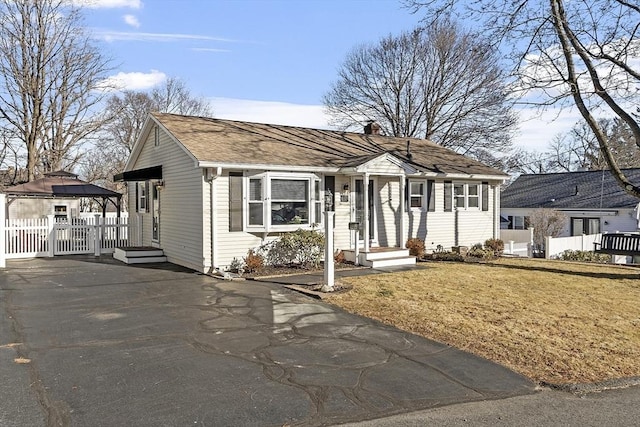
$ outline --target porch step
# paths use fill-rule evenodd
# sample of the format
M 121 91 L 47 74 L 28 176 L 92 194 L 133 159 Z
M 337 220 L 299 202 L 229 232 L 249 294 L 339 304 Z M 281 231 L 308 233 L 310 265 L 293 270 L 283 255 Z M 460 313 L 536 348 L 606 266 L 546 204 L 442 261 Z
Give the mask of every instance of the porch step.
M 362 264 L 375 269 L 377 268 L 394 267 L 399 266 L 416 265 L 416 257 L 410 256 L 405 257 L 385 258 L 370 260 L 365 260 Z
M 371 248 L 369 252 L 365 252 L 359 251 L 358 257 L 360 265 L 376 268 L 399 266 L 414 265 L 416 264 L 416 257 L 408 255 L 410 250 L 393 247 L 386 247 L 384 248 Z M 346 261 L 355 262 L 355 251 L 351 249 L 343 251 Z
M 164 254 L 162 249 L 153 247 L 122 247 L 120 248 L 115 248 L 113 255 L 114 259 L 116 259 L 127 264 L 152 263 L 158 263 L 167 262 L 167 258 Z

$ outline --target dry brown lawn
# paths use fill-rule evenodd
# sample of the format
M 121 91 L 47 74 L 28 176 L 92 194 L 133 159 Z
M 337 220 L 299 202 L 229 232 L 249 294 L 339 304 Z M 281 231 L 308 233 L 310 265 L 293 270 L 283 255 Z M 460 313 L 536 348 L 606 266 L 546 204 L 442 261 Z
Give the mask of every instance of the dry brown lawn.
M 341 283 L 354 286 L 349 292 L 331 295 L 329 301 L 347 310 L 468 351 L 502 364 L 536 381 L 558 384 L 593 382 L 640 375 L 640 268 L 552 261 L 517 259 L 501 259 L 487 264 L 433 262 L 422 264 L 424 268 L 409 271 L 340 279 Z

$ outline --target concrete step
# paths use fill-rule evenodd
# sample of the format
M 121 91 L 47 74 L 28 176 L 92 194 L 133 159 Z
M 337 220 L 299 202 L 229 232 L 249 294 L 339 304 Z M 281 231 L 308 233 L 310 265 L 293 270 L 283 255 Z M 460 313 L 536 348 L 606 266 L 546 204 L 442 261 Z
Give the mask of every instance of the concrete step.
M 114 249 L 113 257 L 118 260 L 127 264 L 156 263 L 167 262 L 167 258 L 164 254 L 162 249 L 153 247 L 123 247 Z
M 377 268 L 394 267 L 401 266 L 416 265 L 416 257 L 410 256 L 404 256 L 402 257 L 384 258 L 380 259 L 370 260 L 365 260 L 362 264 L 373 268 Z

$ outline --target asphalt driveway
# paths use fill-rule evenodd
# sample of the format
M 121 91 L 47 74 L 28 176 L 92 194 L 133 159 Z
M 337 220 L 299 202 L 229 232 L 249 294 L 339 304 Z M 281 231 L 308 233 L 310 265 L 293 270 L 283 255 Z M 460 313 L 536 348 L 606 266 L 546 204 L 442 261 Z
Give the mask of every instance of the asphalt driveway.
M 7 270 L 0 271 L 0 410 L 1 426 L 232 425 L 327 425 L 375 418 L 456 403 L 489 400 L 534 393 L 534 384 L 501 366 L 460 351 L 377 323 L 285 289 L 276 284 L 222 281 L 165 263 L 133 268 L 107 258 L 79 257 L 9 261 Z

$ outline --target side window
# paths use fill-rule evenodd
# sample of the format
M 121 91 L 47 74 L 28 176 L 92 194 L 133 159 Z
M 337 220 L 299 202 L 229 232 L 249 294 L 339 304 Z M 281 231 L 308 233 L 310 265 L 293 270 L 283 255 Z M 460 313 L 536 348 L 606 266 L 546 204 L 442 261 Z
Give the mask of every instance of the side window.
M 248 196 L 249 215 L 248 220 L 248 226 L 263 226 L 264 224 L 263 180 L 260 178 L 249 179 Z
M 409 192 L 410 208 L 423 208 L 424 204 L 423 205 L 424 193 L 424 183 L 421 181 L 409 181 Z
M 150 199 L 149 188 L 149 182 L 137 182 L 136 187 L 136 211 L 142 213 L 146 213 L 150 212 L 150 202 L 149 197 Z

